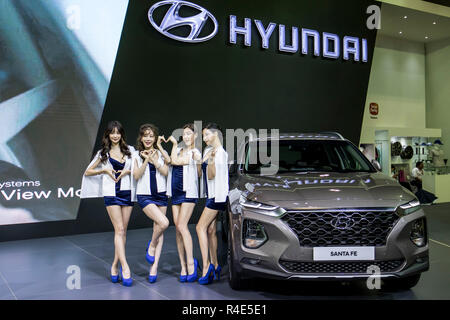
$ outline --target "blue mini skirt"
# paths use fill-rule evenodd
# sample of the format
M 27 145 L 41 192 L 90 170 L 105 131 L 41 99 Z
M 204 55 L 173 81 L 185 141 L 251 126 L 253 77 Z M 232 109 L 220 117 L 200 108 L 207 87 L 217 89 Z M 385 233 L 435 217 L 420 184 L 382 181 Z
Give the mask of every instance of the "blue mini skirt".
M 227 196 L 227 200 L 224 202 L 215 202 L 215 198 L 208 198 L 206 201 L 206 207 L 213 210 L 224 211 L 226 210 L 226 207 L 228 198 Z
M 111 206 L 115 205 L 122 206 L 133 206 L 133 204 L 131 200 L 131 191 L 129 190 L 124 190 L 126 191 L 122 191 L 116 192 L 116 196 L 105 196 L 104 199 L 105 206 Z
M 188 198 L 186 197 L 186 193 L 183 189 L 183 166 L 173 166 L 172 169 L 172 182 L 171 180 L 172 188 L 172 192 L 171 201 L 172 205 L 178 205 L 184 202 L 191 203 L 197 203 L 198 199 L 194 198 Z
M 165 192 L 161 192 L 154 195 L 137 195 L 137 198 L 139 206 L 143 209 L 150 204 L 154 204 L 158 206 L 167 206 L 168 204 L 168 198 Z

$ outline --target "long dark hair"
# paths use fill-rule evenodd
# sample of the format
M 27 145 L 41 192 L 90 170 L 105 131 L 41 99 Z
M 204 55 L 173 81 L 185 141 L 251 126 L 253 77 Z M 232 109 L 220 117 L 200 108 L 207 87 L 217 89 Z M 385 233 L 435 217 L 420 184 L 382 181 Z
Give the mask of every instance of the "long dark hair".
M 183 126 L 183 131 L 186 127 L 187 128 L 191 129 L 195 134 L 195 130 L 194 123 L 188 123 Z
M 218 132 L 222 133 L 222 130 L 218 124 L 214 123 L 209 123 L 207 124 L 203 127 L 202 131 L 206 129 L 208 129 L 214 132 L 216 131 L 220 131 Z
M 119 146 L 122 153 L 126 156 L 130 157 L 131 153 L 125 141 L 126 139 L 125 132 L 123 127 L 119 121 L 110 121 L 107 126 L 106 130 L 104 132 L 102 140 L 102 146 L 100 154 L 101 156 L 101 161 L 104 162 L 107 160 L 109 152 L 111 148 L 111 142 L 109 136 L 116 128 L 121 136 L 121 138 L 119 142 Z
M 213 132 L 214 133 L 218 132 L 221 135 L 218 135 L 219 141 L 222 145 L 222 140 L 221 142 L 220 137 L 222 134 L 222 130 L 220 126 L 216 123 L 211 122 L 207 124 L 202 128 L 202 132 L 207 129 Z M 222 138 L 223 140 L 223 135 Z
M 155 138 L 152 147 L 156 148 L 155 147 L 159 136 L 159 128 L 156 126 L 152 124 L 147 123 L 142 125 L 141 125 L 139 129 L 139 132 L 136 143 L 136 149 L 140 152 L 145 150 L 145 148 L 141 140 L 147 130 L 148 130 L 152 131 Z

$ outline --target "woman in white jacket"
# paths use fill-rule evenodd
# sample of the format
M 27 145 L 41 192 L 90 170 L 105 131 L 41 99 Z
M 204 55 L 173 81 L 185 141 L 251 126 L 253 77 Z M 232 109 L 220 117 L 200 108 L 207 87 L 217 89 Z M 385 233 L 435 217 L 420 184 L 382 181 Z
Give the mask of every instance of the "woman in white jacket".
M 151 240 L 147 243 L 146 259 L 152 266 L 149 273 L 148 280 L 151 284 L 157 280 L 157 269 L 163 243 L 163 232 L 167 229 L 169 222 L 166 216 L 166 212 L 168 203 L 168 198 L 166 194 L 166 177 L 168 174 L 168 167 L 167 163 L 171 161 L 167 153 L 161 146 L 161 142 L 165 138 L 158 135 L 159 131 L 157 127 L 151 124 L 145 124 L 140 127 L 137 143 L 137 149 L 132 162 L 132 171 L 134 179 L 137 181 L 136 191 L 138 203 L 146 215 L 153 220 L 153 234 Z
M 115 231 L 114 239 L 115 251 L 115 256 L 111 268 L 111 281 L 115 283 L 119 281 L 119 275 L 118 262 L 120 261 L 123 285 L 130 286 L 132 283 L 131 272 L 126 260 L 125 250 L 126 232 L 132 209 L 133 190 L 130 175 L 132 153 L 135 152 L 134 148 L 126 144 L 124 130 L 119 121 L 111 121 L 108 124 L 103 136 L 101 149 L 92 160 L 84 174 L 82 181 L 81 194 L 81 198 L 104 197 L 104 202 Z
M 204 152 L 202 164 L 202 172 L 201 195 L 207 197 L 206 204 L 201 216 L 196 227 L 201 251 L 202 255 L 203 265 L 202 277 L 197 281 L 201 284 L 207 284 L 212 282 L 218 266 L 217 261 L 217 252 L 212 253 L 210 261 L 209 256 L 211 245 L 207 232 L 208 228 L 215 222 L 218 212 L 226 209 L 229 188 L 228 181 L 228 155 L 222 146 L 219 136 L 220 129 L 216 123 L 210 123 L 203 128 L 203 140 L 207 146 Z M 215 257 L 217 266 L 210 262 Z M 216 245 L 215 251 L 218 250 Z
M 176 139 L 172 136 L 167 140 L 173 143 L 171 154 L 171 164 L 169 171 L 167 193 L 171 198 L 173 217 L 176 228 L 176 236 L 177 246 L 181 267 L 180 278 L 180 282 L 195 282 L 197 278 L 198 261 L 193 258 L 193 251 L 192 238 L 188 227 L 188 223 L 191 217 L 199 196 L 198 186 L 199 170 L 196 163 L 201 163 L 201 154 L 199 150 L 195 148 L 195 140 L 197 136 L 193 123 L 188 123 L 183 128 L 183 139 L 184 147 L 179 147 Z

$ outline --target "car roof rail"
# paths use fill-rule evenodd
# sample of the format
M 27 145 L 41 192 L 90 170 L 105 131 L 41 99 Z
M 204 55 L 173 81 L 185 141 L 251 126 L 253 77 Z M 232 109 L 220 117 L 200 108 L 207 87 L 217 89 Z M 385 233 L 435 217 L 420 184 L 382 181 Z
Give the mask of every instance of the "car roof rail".
M 332 131 L 328 132 L 322 132 L 319 134 L 335 135 L 333 136 L 337 137 L 342 140 L 346 140 L 345 139 L 340 133 L 336 132 L 331 132 Z

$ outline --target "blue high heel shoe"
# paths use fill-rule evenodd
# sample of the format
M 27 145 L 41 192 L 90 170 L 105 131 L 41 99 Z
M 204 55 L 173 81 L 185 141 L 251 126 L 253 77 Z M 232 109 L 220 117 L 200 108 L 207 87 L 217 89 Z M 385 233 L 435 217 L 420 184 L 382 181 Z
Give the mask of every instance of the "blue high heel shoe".
M 198 276 L 197 270 L 198 268 L 198 263 L 197 259 L 194 258 L 194 271 L 193 273 L 189 275 L 189 274 L 187 275 L 186 280 L 188 282 L 195 282 L 197 280 Z M 181 275 L 180 278 L 181 280 Z
M 153 275 L 149 275 L 148 277 L 148 281 L 149 283 L 153 283 L 156 282 L 157 278 L 157 275 L 151 276 Z
M 222 269 L 220 265 L 219 264 L 215 270 L 214 275 L 214 280 L 219 281 L 220 281 L 220 277 L 221 271 Z
M 198 279 L 199 284 L 205 285 L 208 284 L 212 283 L 214 275 L 213 274 L 215 270 L 214 267 L 214 265 L 210 263 L 208 270 L 205 276 Z
M 122 271 L 122 267 L 119 268 L 120 274 L 121 279 L 122 277 L 122 284 L 123 286 L 127 286 L 130 287 L 132 285 L 133 281 L 130 275 L 130 278 L 124 278 L 123 275 Z
M 148 250 L 151 242 L 151 239 L 148 243 L 146 251 L 146 259 L 149 264 L 153 264 L 155 260 L 155 256 L 152 256 L 148 254 Z
M 119 275 L 112 275 L 111 273 L 110 278 L 112 283 L 116 283 L 119 282 Z
M 187 275 L 180 275 L 179 280 L 179 281 L 183 283 L 187 281 Z

